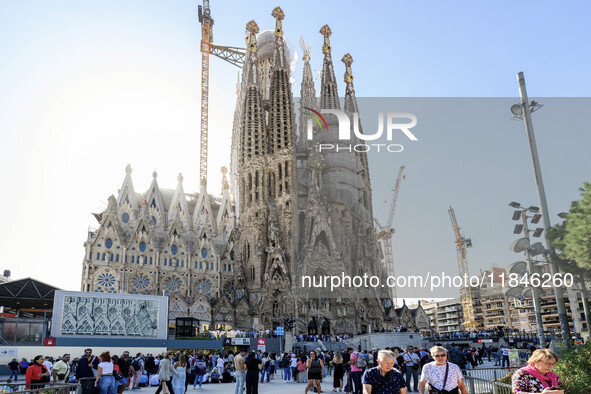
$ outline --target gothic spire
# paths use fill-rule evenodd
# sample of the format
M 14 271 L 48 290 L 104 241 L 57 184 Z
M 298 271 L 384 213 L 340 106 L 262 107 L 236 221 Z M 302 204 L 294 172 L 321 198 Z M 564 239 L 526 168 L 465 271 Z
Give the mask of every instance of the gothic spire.
M 322 51 L 323 51 L 324 57 L 321 81 L 320 109 L 340 109 L 340 103 L 338 97 L 338 90 L 331 55 L 331 49 L 329 37 L 332 33 L 330 28 L 328 25 L 324 25 L 319 32 L 324 36 L 324 43 Z
M 303 37 L 300 37 L 300 45 L 304 54 L 303 55 L 304 66 L 303 71 L 301 87 L 301 107 L 307 107 L 316 108 L 316 95 L 314 85 L 314 81 L 312 72 L 310 64 L 310 51 L 311 47 L 305 43 Z
M 270 92 L 269 133 L 270 139 L 269 152 L 274 153 L 291 146 L 293 125 L 295 124 L 293 120 L 293 101 L 290 80 L 290 70 L 286 60 L 282 26 L 282 21 L 285 15 L 279 6 L 273 10 L 272 14 L 276 21 L 274 53 L 270 87 Z
M 262 93 L 258 84 L 257 57 L 257 44 L 256 35 L 259 30 L 258 26 L 254 20 L 246 24 L 247 36 L 246 38 L 247 48 L 243 79 L 244 83 L 244 95 L 241 114 L 242 115 L 240 131 L 240 164 L 254 157 L 265 155 L 267 143 L 265 133 L 262 97 Z

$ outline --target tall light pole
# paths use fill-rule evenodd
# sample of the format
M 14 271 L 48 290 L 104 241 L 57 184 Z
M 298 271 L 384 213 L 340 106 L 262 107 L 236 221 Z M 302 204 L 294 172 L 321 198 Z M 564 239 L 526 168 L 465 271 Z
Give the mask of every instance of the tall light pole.
M 530 230 L 528 227 L 528 219 L 532 219 L 532 224 L 537 224 L 542 215 L 537 213 L 539 209 L 533 206 L 528 208 L 523 207 L 518 203 L 512 201 L 509 205 L 516 209 L 513 216 L 513 220 L 519 220 L 520 217 L 522 223 L 515 226 L 514 234 L 522 233 L 524 238 L 516 241 L 511 245 L 510 249 L 516 253 L 522 249 L 516 245 L 526 239 L 524 246 L 527 245 L 524 250 L 527 264 L 527 270 L 530 276 L 535 273 L 535 268 L 533 258 L 533 252 L 531 249 L 530 232 L 534 232 L 533 237 L 539 237 L 543 229 Z M 543 346 L 545 342 L 542 319 L 541 315 L 540 292 L 539 288 L 530 284 L 527 288 L 531 290 L 531 295 L 534 307 L 539 345 Z M 524 262 L 518 262 L 513 264 L 512 270 L 518 271 L 517 273 L 521 275 L 524 273 L 523 268 L 520 264 Z M 534 216 L 528 216 L 527 211 L 533 212 Z
M 512 106 L 511 110 L 517 116 L 523 118 L 528 139 L 538 198 L 542 216 L 547 250 L 548 249 L 552 250 L 549 261 L 552 277 L 559 273 L 556 263 L 554 262 L 555 254 L 549 238 L 549 228 L 551 227 L 545 192 L 544 188 L 532 121 L 531 116 L 532 109 L 536 109 L 536 102 L 530 103 L 527 94 L 524 76 L 524 72 L 519 72 L 517 76 L 521 101 L 521 103 Z M 570 337 L 570 331 L 566 311 L 562 288 L 554 286 L 554 290 L 561 329 L 562 336 L 566 346 L 569 347 Z M 521 111 L 516 107 L 520 107 Z

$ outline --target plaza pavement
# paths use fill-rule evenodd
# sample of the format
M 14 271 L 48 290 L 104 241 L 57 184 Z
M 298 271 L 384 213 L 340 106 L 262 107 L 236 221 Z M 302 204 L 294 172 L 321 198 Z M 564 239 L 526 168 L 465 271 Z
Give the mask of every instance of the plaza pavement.
M 259 383 L 259 394 L 299 394 L 303 393 L 307 383 L 284 383 L 281 374 L 277 373 L 274 380 L 272 380 L 268 383 Z M 193 389 L 192 385 L 189 385 L 186 392 L 188 394 L 197 393 L 204 393 L 208 394 L 213 393 L 224 393 L 233 394 L 235 391 L 235 383 L 221 383 L 217 384 L 204 384 L 201 389 Z M 155 387 L 145 387 L 138 390 L 126 390 L 125 393 L 128 394 L 134 393 L 141 394 L 155 393 L 157 388 Z M 328 393 L 332 392 L 332 376 L 328 376 L 328 378 L 323 380 L 321 388 L 323 393 Z M 313 393 L 310 389 L 309 393 Z M 247 394 L 245 390 L 243 394 Z

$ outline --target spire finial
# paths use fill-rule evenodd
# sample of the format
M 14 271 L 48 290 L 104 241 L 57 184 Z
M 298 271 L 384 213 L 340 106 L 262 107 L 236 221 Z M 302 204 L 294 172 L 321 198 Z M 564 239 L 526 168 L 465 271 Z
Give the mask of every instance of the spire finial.
M 179 172 L 177 176 L 177 179 L 178 183 L 182 183 L 184 178 L 183 177 L 182 173 Z
M 228 169 L 226 166 L 222 166 L 221 168 L 222 178 L 222 188 L 225 189 L 229 189 L 229 183 L 227 179 L 226 174 L 228 173 Z
M 282 20 L 284 19 L 285 15 L 281 8 L 278 5 L 272 12 L 272 16 L 276 19 L 276 23 L 275 34 L 274 32 L 275 37 L 283 37 L 282 24 Z
M 132 168 L 130 164 L 127 164 L 126 169 L 125 167 L 126 174 L 131 174 L 132 172 Z
M 320 33 L 324 36 L 324 43 L 322 51 L 326 58 L 331 56 L 331 49 L 330 42 L 329 38 L 332 33 L 330 27 L 326 24 L 320 29 Z
M 346 70 L 344 76 L 344 81 L 346 82 L 347 86 L 347 92 L 350 93 L 354 93 L 353 84 L 353 77 L 351 67 L 352 62 L 353 64 L 353 59 L 351 55 L 348 53 L 343 56 L 342 61 L 346 66 Z
M 152 174 L 153 176 L 153 178 L 157 178 L 157 173 L 155 169 Z
M 256 35 L 259 31 L 259 28 L 257 24 L 254 20 L 252 20 L 248 22 L 246 26 L 247 36 L 246 40 L 247 42 L 248 51 L 252 53 L 256 53 L 257 51 L 257 46 Z
M 305 43 L 303 37 L 304 36 L 300 36 L 300 45 L 302 49 L 303 53 L 303 55 L 302 59 L 305 63 L 309 63 L 310 59 L 310 54 L 311 46 Z

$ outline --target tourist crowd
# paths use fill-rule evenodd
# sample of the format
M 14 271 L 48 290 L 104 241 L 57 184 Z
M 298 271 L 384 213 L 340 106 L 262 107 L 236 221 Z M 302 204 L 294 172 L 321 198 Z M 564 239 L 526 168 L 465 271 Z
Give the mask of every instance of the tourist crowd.
M 119 356 L 105 352 L 94 356 L 92 349 L 86 349 L 82 356 L 71 358 L 69 354 L 65 354 L 55 360 L 51 357 L 38 356 L 31 360 L 12 360 L 8 365 L 12 376 L 3 391 L 10 392 L 10 383 L 17 383 L 19 374 L 23 374 L 28 388 L 39 388 L 51 383 L 77 382 L 81 384 L 83 393 L 117 394 L 127 390 L 137 390 L 145 386 L 158 386 L 156 393 L 165 392 L 172 394 L 185 393 L 190 385 L 199 390 L 205 384 L 227 383 L 236 385 L 231 389 L 237 394 L 258 394 L 258 385 L 267 383 L 276 378 L 286 383 L 304 383 L 304 393 L 323 391 L 321 385 L 327 376 L 332 376 L 332 391 L 359 394 L 425 392 L 427 383 L 465 394 L 461 369 L 476 368 L 483 363 L 483 358 L 494 359 L 497 365 L 504 367 L 509 364 L 509 349 L 505 347 L 462 348 L 457 344 L 452 344 L 448 349 L 438 345 L 430 349 L 409 346 L 405 349 L 397 347 L 359 351 L 349 348 L 342 351 L 324 351 L 319 348 L 310 351 L 288 352 L 282 354 L 241 351 L 237 353 L 204 352 L 195 354 L 178 351 L 157 355 L 137 353 L 134 358 L 126 351 Z M 533 367 L 519 375 L 536 377 Z

